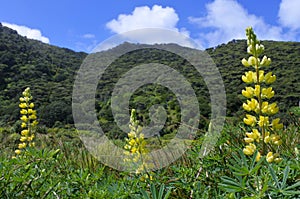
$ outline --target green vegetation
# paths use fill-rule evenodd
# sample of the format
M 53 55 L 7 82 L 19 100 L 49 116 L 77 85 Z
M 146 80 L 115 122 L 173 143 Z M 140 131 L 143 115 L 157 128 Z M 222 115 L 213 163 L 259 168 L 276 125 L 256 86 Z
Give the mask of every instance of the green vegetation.
M 87 54 L 74 52 L 70 50 L 49 45 L 33 40 L 27 39 L 19 35 L 14 31 L 0 25 L 0 124 L 13 126 L 19 118 L 18 105 L 18 94 L 23 91 L 26 87 L 30 87 L 35 100 L 40 124 L 49 127 L 63 127 L 73 123 L 71 103 L 72 90 L 76 71 Z M 200 105 L 201 114 L 205 117 L 209 116 L 210 109 L 208 105 L 207 89 L 201 76 L 183 59 L 173 54 L 153 49 L 145 49 L 137 52 L 133 52 L 126 56 L 121 57 L 109 67 L 99 82 L 96 107 L 99 112 L 99 117 L 102 124 L 108 123 L 104 129 L 113 137 L 125 136 L 125 134 L 119 135 L 120 131 L 110 123 L 112 116 L 108 111 L 110 95 L 114 84 L 122 74 L 130 68 L 141 63 L 160 63 L 168 65 L 181 72 L 191 83 L 196 92 Z M 277 80 L 272 87 L 276 92 L 274 99 L 278 104 L 283 122 L 288 122 L 284 116 L 290 107 L 298 106 L 300 95 L 300 85 L 299 80 L 300 72 L 298 68 L 300 63 L 300 42 L 285 42 L 263 41 L 266 48 L 265 53 L 269 55 L 273 61 L 270 70 L 277 75 Z M 221 73 L 225 86 L 227 98 L 227 117 L 242 117 L 242 109 L 243 97 L 240 92 L 244 86 L 240 76 L 247 70 L 240 66 L 240 60 L 246 56 L 247 43 L 243 40 L 234 40 L 227 44 L 223 44 L 215 48 L 211 48 L 206 50 L 216 64 Z M 175 129 L 179 110 L 174 95 L 163 87 L 149 85 L 143 87 L 136 91 L 130 104 L 140 112 L 146 112 L 151 105 L 163 102 L 165 107 L 173 117 L 168 119 L 168 129 L 163 129 L 162 135 L 170 132 Z M 204 120 L 198 127 L 202 128 L 208 126 Z M 143 121 L 147 120 L 147 114 L 141 114 Z M 117 48 L 126 48 L 126 45 L 134 45 L 126 43 Z
M 1 25 L 0 26 L 0 114 L 0 122 L 1 126 L 6 125 L 14 125 L 19 118 L 19 112 L 18 107 L 19 99 L 19 95 L 25 88 L 30 87 L 35 98 L 35 103 L 39 117 L 39 122 L 43 125 L 49 126 L 71 124 L 73 121 L 71 111 L 71 100 L 74 76 L 82 61 L 86 55 L 85 53 L 77 53 L 67 49 L 44 44 L 37 41 L 28 39 L 17 34 L 17 32 Z
M 199 155 L 202 139 L 196 140 L 182 157 L 167 167 L 151 173 L 152 181 L 142 181 L 143 174 L 132 174 L 111 169 L 95 160 L 84 147 L 78 137 L 76 131 L 56 128 L 48 129 L 43 134 L 38 133 L 35 140 L 37 146 L 28 150 L 25 158 L 10 159 L 19 137 L 11 133 L 12 129 L 0 129 L 1 142 L 0 169 L 0 198 L 126 198 L 146 198 L 147 193 L 152 196 L 162 190 L 163 196 L 170 194 L 168 198 L 189 198 L 192 192 L 192 198 L 248 198 L 288 198 L 299 198 L 300 176 L 299 170 L 300 166 L 300 137 L 299 120 L 293 117 L 288 118 L 296 122 L 280 133 L 283 143 L 280 147 L 282 161 L 278 164 L 270 164 L 263 158 L 259 162 L 245 157 L 242 152 L 244 132 L 240 127 L 245 127 L 243 123 L 227 123 L 217 144 L 210 154 L 200 159 Z
M 146 85 L 135 92 L 130 101 L 130 109 L 137 108 L 137 119 L 142 126 L 149 122 L 148 110 L 152 105 L 161 104 L 167 109 L 167 123 L 160 132 L 161 137 L 144 138 L 135 127 L 131 132 L 121 134 L 113 120 L 110 110 L 110 96 L 113 86 L 121 75 L 134 66 L 146 61 L 169 65 L 182 73 L 191 83 L 197 95 L 203 121 L 199 121 L 199 134 L 183 156 L 168 166 L 146 175 L 141 171 L 134 173 L 116 171 L 102 164 L 90 155 L 79 138 L 78 132 L 74 129 L 71 111 L 71 95 L 75 74 L 86 54 L 79 53 L 45 44 L 19 36 L 16 32 L 0 25 L 0 151 L 0 198 L 146 198 L 242 198 L 246 199 L 263 198 L 300 198 L 300 109 L 298 105 L 300 89 L 298 68 L 300 63 L 299 53 L 300 43 L 292 42 L 261 41 L 266 48 L 265 53 L 273 59 L 268 69 L 277 75 L 277 80 L 271 85 L 277 94 L 271 99 L 277 101 L 280 108 L 278 115 L 284 123 L 284 128 L 277 132 L 281 142 L 277 149 L 280 153 L 281 162 L 272 163 L 263 156 L 258 160 L 256 150 L 250 158 L 243 153 L 245 132 L 250 129 L 243 121 L 242 105 L 244 98 L 241 91 L 244 87 L 241 77 L 246 71 L 239 60 L 247 56 L 247 41 L 233 41 L 213 49 L 207 49 L 222 74 L 227 94 L 228 109 L 226 122 L 216 145 L 208 155 L 201 157 L 199 153 L 209 121 L 210 110 L 207 90 L 202 79 L 185 60 L 173 54 L 155 49 L 148 49 L 132 52 L 120 58 L 110 66 L 99 83 L 96 95 L 96 108 L 100 124 L 106 133 L 117 145 L 127 149 L 130 153 L 139 154 L 158 147 L 162 147 L 175 135 L 180 117 L 180 108 L 175 96 L 166 88 L 155 85 Z M 34 107 L 39 123 L 35 128 L 34 135 L 35 147 L 22 147 L 21 155 L 13 158 L 22 138 L 23 123 L 20 119 L 19 105 L 22 92 L 28 86 L 35 102 Z M 126 43 L 116 48 L 125 48 L 130 44 Z M 139 139 L 140 145 L 136 144 Z

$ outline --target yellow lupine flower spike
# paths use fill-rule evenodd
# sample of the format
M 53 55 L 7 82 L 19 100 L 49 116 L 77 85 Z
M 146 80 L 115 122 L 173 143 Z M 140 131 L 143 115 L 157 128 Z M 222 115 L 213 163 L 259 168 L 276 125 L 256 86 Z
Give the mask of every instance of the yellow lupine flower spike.
M 29 146 L 30 147 L 34 147 L 35 145 L 33 141 L 35 137 L 34 132 L 34 127 L 39 123 L 35 120 L 37 119 L 36 112 L 37 111 L 33 110 L 34 107 L 34 103 L 30 102 L 33 98 L 30 92 L 30 88 L 26 88 L 22 93 L 23 96 L 19 98 L 20 102 L 19 107 L 21 108 L 20 112 L 21 116 L 20 119 L 22 121 L 21 126 L 22 130 L 20 134 L 21 134 L 20 142 L 22 142 L 18 144 L 18 148 L 19 149 L 15 150 L 16 155 L 20 155 L 25 148 Z
M 128 163 L 132 162 L 136 164 L 137 168 L 135 168 L 135 173 L 138 174 L 147 171 L 150 167 L 150 166 L 147 162 L 148 158 L 149 160 L 148 154 L 147 156 L 148 151 L 146 147 L 146 142 L 144 139 L 144 135 L 142 132 L 142 128 L 143 127 L 139 126 L 137 119 L 136 121 L 136 110 L 132 108 L 131 114 L 129 127 L 131 130 L 128 134 L 128 138 L 124 139 L 126 140 L 126 144 L 124 147 L 125 151 L 124 154 L 127 157 L 122 160 L 126 163 Z M 152 178 L 151 175 L 150 178 Z
M 278 162 L 281 160 L 278 153 L 275 154 L 271 151 L 267 152 L 268 147 L 274 150 L 283 143 L 279 136 L 274 134 L 278 130 L 283 129 L 283 124 L 279 122 L 279 118 L 276 119 L 272 118 L 279 110 L 276 102 L 271 103 L 266 100 L 274 97 L 275 93 L 272 87 L 264 87 L 268 84 L 272 84 L 276 79 L 276 76 L 271 72 L 266 73 L 262 68 L 270 65 L 272 60 L 265 55 L 263 55 L 264 47 L 259 41 L 252 28 L 250 27 L 246 29 L 247 43 L 247 52 L 250 56 L 241 60 L 243 66 L 251 66 L 255 69 L 247 71 L 242 77 L 242 81 L 248 84 L 252 84 L 252 86 L 247 86 L 242 91 L 242 95 L 247 98 L 246 102 L 242 106 L 244 110 L 252 114 L 246 114 L 245 118 L 243 119 L 244 123 L 252 128 L 252 133 L 247 132 L 244 140 L 247 145 L 243 150 L 244 154 L 249 155 L 253 155 L 256 149 L 255 143 L 258 143 L 258 152 L 256 158 L 257 162 L 261 157 L 265 155 L 268 162 Z M 269 145 L 274 145 L 270 147 Z

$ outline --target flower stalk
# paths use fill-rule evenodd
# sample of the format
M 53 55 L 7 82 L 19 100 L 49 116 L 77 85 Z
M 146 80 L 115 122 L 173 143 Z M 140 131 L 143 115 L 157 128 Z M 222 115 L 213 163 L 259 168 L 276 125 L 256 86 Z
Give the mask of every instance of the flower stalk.
M 252 128 L 252 133 L 246 132 L 246 136 L 244 139 L 245 143 L 247 144 L 243 150 L 244 154 L 251 156 L 257 149 L 258 151 L 256 159 L 258 161 L 261 157 L 265 155 L 268 162 L 278 162 L 282 160 L 279 157 L 279 153 L 274 153 L 274 151 L 267 151 L 270 149 L 277 148 L 273 145 L 278 146 L 282 144 L 280 137 L 275 133 L 279 130 L 283 128 L 283 124 L 278 122 L 281 120 L 279 118 L 273 118 L 275 114 L 280 110 L 275 102 L 271 103 L 267 101 L 274 97 L 275 93 L 270 85 L 276 80 L 276 76 L 269 72 L 266 74 L 262 68 L 267 67 L 271 64 L 271 59 L 266 56 L 260 58 L 264 51 L 264 46 L 262 45 L 251 27 L 246 29 L 247 43 L 248 46 L 247 51 L 250 56 L 248 59 L 243 58 L 241 62 L 246 67 L 252 66 L 254 70 L 247 71 L 242 77 L 242 81 L 253 86 L 248 86 L 242 91 L 242 95 L 247 99 L 246 103 L 243 103 L 243 108 L 247 113 L 245 118 L 243 119 L 244 123 Z M 272 144 L 273 146 L 267 147 Z M 272 117 L 273 119 L 270 123 Z
M 132 162 L 136 164 L 137 168 L 135 169 L 135 173 L 138 174 L 145 172 L 147 173 L 143 177 L 142 175 L 141 180 L 144 181 L 147 179 L 153 180 L 152 176 L 148 173 L 149 168 L 149 164 L 147 163 L 148 159 L 149 159 L 147 154 L 149 152 L 146 147 L 146 142 L 144 138 L 144 134 L 142 132 L 142 128 L 139 124 L 137 119 L 136 110 L 132 108 L 129 127 L 131 131 L 128 134 L 128 138 L 125 139 L 126 143 L 124 147 L 127 158 L 124 159 L 124 162 Z
M 18 145 L 18 149 L 14 150 L 16 155 L 20 155 L 25 148 L 28 147 L 34 147 L 35 145 L 34 139 L 35 137 L 34 131 L 35 133 L 35 128 L 38 123 L 37 121 L 36 110 L 34 110 L 34 105 L 31 101 L 33 98 L 30 92 L 30 88 L 28 87 L 23 91 L 22 96 L 19 100 L 20 100 L 20 105 L 19 103 L 21 117 L 20 118 L 21 122 L 22 120 L 21 127 L 22 128 L 20 142 Z

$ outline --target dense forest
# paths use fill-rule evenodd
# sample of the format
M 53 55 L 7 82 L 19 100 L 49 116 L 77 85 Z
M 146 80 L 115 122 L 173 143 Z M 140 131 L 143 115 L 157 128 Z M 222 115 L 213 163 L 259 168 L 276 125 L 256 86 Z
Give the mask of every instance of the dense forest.
M 1 25 L 0 26 L 0 126 L 14 125 L 19 117 L 18 100 L 22 91 L 29 86 L 32 91 L 36 105 L 40 124 L 49 127 L 57 126 L 62 127 L 73 124 L 72 109 L 72 91 L 76 72 L 88 54 L 81 52 L 75 52 L 71 50 L 46 44 L 20 36 L 15 31 Z M 156 49 L 154 44 L 153 48 L 149 48 L 131 52 L 121 57 L 111 64 L 105 72 L 99 82 L 96 97 L 96 108 L 100 122 L 112 137 L 120 137 L 118 129 L 114 123 L 110 109 L 110 96 L 114 85 L 120 76 L 134 66 L 144 63 L 161 63 L 180 71 L 191 83 L 193 88 L 196 92 L 199 102 L 199 107 L 203 118 L 209 118 L 210 110 L 208 96 L 208 91 L 202 78 L 186 60 L 169 52 Z M 273 61 L 269 70 L 276 74 L 278 80 L 273 85 L 276 94 L 274 100 L 278 101 L 282 117 L 292 106 L 298 106 L 300 98 L 300 84 L 299 80 L 300 74 L 300 42 L 293 42 L 261 41 L 266 48 L 265 52 Z M 227 98 L 227 117 L 237 118 L 242 116 L 241 105 L 243 101 L 240 91 L 245 86 L 240 77 L 246 69 L 241 65 L 240 60 L 247 56 L 246 51 L 247 46 L 245 40 L 233 40 L 227 44 L 223 44 L 213 48 L 205 49 L 214 61 L 222 76 L 225 85 Z M 149 122 L 147 112 L 153 104 L 162 104 L 166 109 L 168 114 L 167 123 L 161 134 L 173 133 L 179 120 L 178 112 L 180 111 L 175 95 L 167 89 L 158 85 L 145 85 L 137 90 L 131 99 L 130 106 L 139 110 L 139 119 L 145 123 Z M 137 45 L 125 43 L 115 48 L 123 48 L 127 45 Z M 205 121 L 199 124 L 200 128 L 206 125 Z

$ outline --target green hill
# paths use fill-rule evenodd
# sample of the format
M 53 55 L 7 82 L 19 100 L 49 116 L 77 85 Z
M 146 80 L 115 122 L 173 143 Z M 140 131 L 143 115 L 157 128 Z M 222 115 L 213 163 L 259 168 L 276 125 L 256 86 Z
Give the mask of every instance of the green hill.
M 71 100 L 72 88 L 75 72 L 79 67 L 86 54 L 84 53 L 78 53 L 65 48 L 60 48 L 42 43 L 38 41 L 25 38 L 17 34 L 17 32 L 1 25 L 0 26 L 0 113 L 0 120 L 2 125 L 9 124 L 13 124 L 19 117 L 18 99 L 21 93 L 26 87 L 30 86 L 39 112 L 40 123 L 50 126 L 54 125 L 55 121 L 59 121 L 62 123 L 72 123 L 71 106 Z
M 73 85 L 76 72 L 87 54 L 46 44 L 20 36 L 15 31 L 1 25 L 0 27 L 0 125 L 12 125 L 19 119 L 18 99 L 23 89 L 30 86 L 36 103 L 40 124 L 48 126 L 61 126 L 73 123 L 71 103 Z M 132 67 L 144 63 L 160 63 L 168 65 L 178 70 L 188 78 L 196 92 L 200 105 L 200 111 L 204 118 L 209 118 L 210 111 L 208 97 L 208 91 L 201 76 L 197 73 L 187 61 L 171 53 L 155 49 L 155 44 L 152 49 L 145 49 L 129 53 L 115 61 L 104 74 L 99 83 L 96 96 L 97 101 L 96 106 L 100 122 L 104 127 L 104 131 L 109 131 L 111 136 L 118 136 L 119 130 L 114 123 L 110 109 L 110 96 L 112 89 L 118 78 Z M 273 87 L 277 94 L 274 100 L 278 101 L 282 116 L 291 106 L 298 106 L 300 98 L 300 85 L 299 81 L 300 73 L 300 42 L 286 42 L 262 41 L 266 49 L 266 54 L 274 61 L 269 68 L 277 75 L 277 80 Z M 235 40 L 228 43 L 206 50 L 213 59 L 219 69 L 224 81 L 227 95 L 227 116 L 241 116 L 241 105 L 244 100 L 241 94 L 241 89 L 245 86 L 240 77 L 246 69 L 241 65 L 240 60 L 246 56 L 246 40 Z M 140 119 L 145 123 L 149 122 L 147 112 L 152 105 L 160 103 L 166 108 L 169 116 L 162 134 L 174 132 L 180 118 L 178 103 L 174 94 L 164 87 L 155 85 L 146 85 L 135 92 L 129 106 L 140 109 Z M 115 48 L 126 48 L 126 45 L 136 45 L 125 43 Z M 206 125 L 205 121 L 198 125 L 202 127 Z

